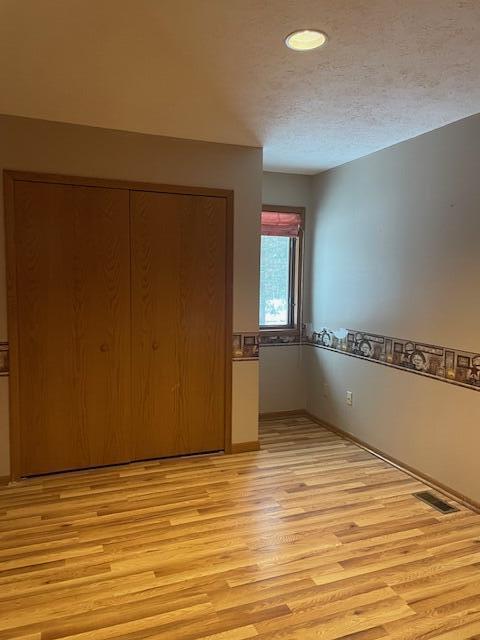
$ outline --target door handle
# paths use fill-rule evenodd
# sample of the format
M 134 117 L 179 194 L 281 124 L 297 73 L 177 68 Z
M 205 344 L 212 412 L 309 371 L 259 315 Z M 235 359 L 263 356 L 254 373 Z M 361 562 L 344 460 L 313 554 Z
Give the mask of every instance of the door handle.
M 159 349 L 159 345 L 155 340 L 152 344 L 152 349 L 153 351 L 157 351 Z
M 102 343 L 100 346 L 100 351 L 105 352 L 109 351 L 109 345 L 106 343 Z

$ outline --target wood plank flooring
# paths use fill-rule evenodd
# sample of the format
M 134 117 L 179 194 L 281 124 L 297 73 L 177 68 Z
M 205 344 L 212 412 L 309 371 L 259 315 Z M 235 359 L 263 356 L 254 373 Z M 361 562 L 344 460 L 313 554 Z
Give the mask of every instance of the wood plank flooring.
M 410 495 L 425 486 L 361 449 L 301 417 L 263 423 L 261 433 L 262 451 L 228 456 L 214 456 L 158 461 L 30 480 L 0 490 L 0 640 L 135 640 L 148 639 L 271 640 L 412 640 L 416 639 L 469 640 L 480 639 L 480 517 L 461 506 L 459 512 L 445 516 Z

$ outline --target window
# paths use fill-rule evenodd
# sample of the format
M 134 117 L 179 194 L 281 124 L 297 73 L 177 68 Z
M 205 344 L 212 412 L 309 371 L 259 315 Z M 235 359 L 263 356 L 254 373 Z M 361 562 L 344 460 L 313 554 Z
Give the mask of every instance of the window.
M 301 277 L 301 262 L 303 210 L 297 208 L 273 207 L 264 206 L 262 214 L 260 279 L 260 328 L 265 331 L 286 330 L 299 330 L 299 309 Z

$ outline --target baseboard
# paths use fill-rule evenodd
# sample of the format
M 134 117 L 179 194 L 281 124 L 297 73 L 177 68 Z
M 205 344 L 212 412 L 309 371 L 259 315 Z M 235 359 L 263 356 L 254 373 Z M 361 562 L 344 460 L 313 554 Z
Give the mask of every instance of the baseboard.
M 314 422 L 343 438 L 352 442 L 363 449 L 398 469 L 406 473 L 415 479 L 429 486 L 440 493 L 474 511 L 480 514 L 480 503 L 446 485 L 441 482 L 389 455 L 348 432 L 304 410 L 300 415 L 306 416 Z
M 10 481 L 10 476 L 0 476 L 0 486 L 5 485 L 7 485 Z
M 295 410 L 282 411 L 268 412 L 260 412 L 259 416 L 261 420 L 272 420 L 284 418 L 293 417 L 300 415 L 304 415 L 306 412 L 302 409 L 297 409 Z
M 260 444 L 258 440 L 256 441 L 237 443 L 232 443 L 231 448 L 231 453 L 236 454 L 254 451 L 258 451 L 260 448 Z

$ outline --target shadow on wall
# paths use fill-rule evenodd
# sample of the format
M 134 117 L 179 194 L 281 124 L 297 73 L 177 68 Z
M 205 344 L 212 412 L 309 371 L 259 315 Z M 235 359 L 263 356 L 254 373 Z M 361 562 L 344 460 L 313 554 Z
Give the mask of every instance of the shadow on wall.
M 334 178 L 327 181 L 318 180 L 318 176 L 312 176 L 310 185 L 312 199 L 309 214 L 306 218 L 304 273 L 304 322 L 311 322 L 314 307 L 320 309 L 321 301 L 316 294 L 318 283 L 319 274 L 324 273 L 328 258 L 322 248 L 320 241 L 325 208 Z
M 314 398 L 312 398 L 312 402 L 307 404 L 307 410 L 312 409 L 312 404 L 315 409 L 313 412 L 316 417 L 324 420 L 334 426 L 342 425 L 345 430 L 349 429 L 348 419 L 345 415 L 345 411 L 340 400 L 344 395 L 344 382 L 340 383 L 329 373 L 320 356 L 318 350 L 304 347 L 304 355 L 306 366 L 307 377 L 310 390 L 314 390 Z

